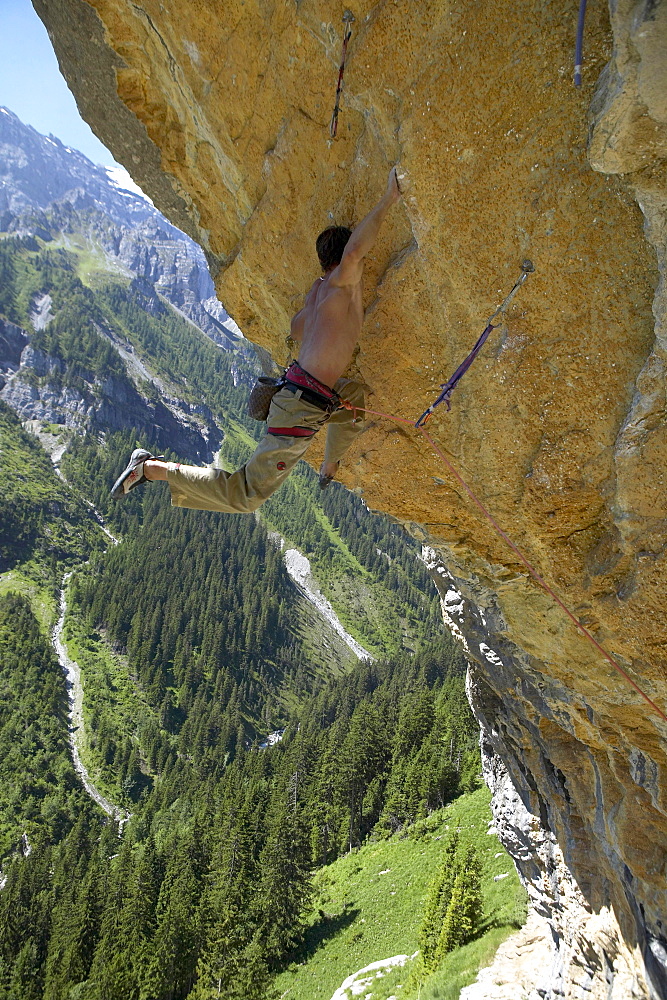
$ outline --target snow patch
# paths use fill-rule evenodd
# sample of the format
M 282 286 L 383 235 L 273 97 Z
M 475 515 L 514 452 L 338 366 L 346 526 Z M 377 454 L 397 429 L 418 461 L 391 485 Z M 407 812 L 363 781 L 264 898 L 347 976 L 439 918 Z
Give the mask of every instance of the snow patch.
M 111 183 L 116 187 L 122 190 L 128 191 L 140 197 L 153 206 L 153 202 L 141 189 L 132 178 L 128 171 L 124 167 L 118 166 L 104 168 Z
M 410 956 L 405 955 L 398 955 L 387 959 L 374 962 L 352 974 L 345 979 L 341 986 L 332 996 L 331 1000 L 349 1000 L 350 996 L 358 996 L 372 984 L 373 979 L 384 976 L 384 970 L 405 965 Z
M 284 557 L 287 570 L 290 576 L 304 596 L 309 600 L 326 620 L 330 626 L 349 647 L 359 659 L 364 659 L 374 661 L 374 657 L 363 647 L 344 629 L 331 605 L 316 586 L 316 582 L 312 576 L 310 563 L 307 557 L 295 549 L 287 549 Z

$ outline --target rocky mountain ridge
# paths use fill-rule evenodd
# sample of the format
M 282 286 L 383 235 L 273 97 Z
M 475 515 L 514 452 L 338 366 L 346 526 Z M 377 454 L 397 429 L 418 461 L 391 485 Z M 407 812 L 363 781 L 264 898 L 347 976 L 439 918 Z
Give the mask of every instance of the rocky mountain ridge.
M 43 137 L 5 108 L 0 109 L 0 226 L 10 244 L 31 252 L 60 247 L 74 256 L 62 259 L 61 266 L 90 266 L 101 281 L 114 277 L 129 282 L 128 294 L 150 316 L 175 313 L 196 326 L 224 350 L 246 379 L 252 376 L 254 354 L 216 297 L 201 249 L 157 212 L 146 198 L 120 187 L 109 170 L 92 164 L 85 156 L 61 143 L 55 136 Z M 68 363 L 31 344 L 31 332 L 0 317 L 0 396 L 24 421 L 60 425 L 71 431 L 114 431 L 130 428 L 197 461 L 211 461 L 223 438 L 208 405 L 188 402 L 143 362 L 132 345 L 114 328 L 96 318 L 93 322 L 97 333 L 109 342 L 122 358 L 129 377 L 108 374 L 101 378 L 91 371 L 80 370 L 76 379 L 67 381 Z M 29 318 L 33 331 L 45 330 L 56 314 L 50 292 L 39 290 L 30 301 Z
M 22 421 L 57 425 L 75 433 L 115 431 L 129 429 L 156 441 L 163 448 L 170 447 L 201 462 L 212 461 L 223 437 L 209 408 L 203 405 L 193 405 L 166 391 L 162 382 L 142 367 L 143 378 L 134 383 L 131 379 L 111 376 L 98 377 L 92 372 L 81 372 L 76 385 L 62 385 L 68 366 L 64 361 L 32 346 L 30 342 L 30 333 L 0 318 L 0 398 L 18 414 Z M 128 359 L 128 369 L 135 365 L 132 344 L 122 345 L 115 336 L 114 344 Z M 145 394 L 148 383 L 156 388 L 150 398 Z
M 147 199 L 121 186 L 110 169 L 95 165 L 79 152 L 63 145 L 55 136 L 45 137 L 20 121 L 9 109 L 0 108 L 0 232 L 20 236 L 35 236 L 47 242 L 70 236 L 84 237 L 90 248 L 104 256 L 104 266 L 148 282 L 173 305 L 222 347 L 252 354 L 252 350 L 243 343 L 240 331 L 217 298 L 204 256 L 199 246 L 168 222 Z

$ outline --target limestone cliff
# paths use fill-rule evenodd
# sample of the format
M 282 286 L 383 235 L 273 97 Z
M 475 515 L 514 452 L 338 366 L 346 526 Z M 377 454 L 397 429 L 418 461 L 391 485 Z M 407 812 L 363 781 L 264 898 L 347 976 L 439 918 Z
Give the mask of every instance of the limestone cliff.
M 416 418 L 469 349 L 528 256 L 537 268 L 455 395 L 451 413 L 439 412 L 429 426 L 454 464 L 551 586 L 644 691 L 667 713 L 664 600 L 666 559 L 665 432 L 667 57 L 666 0 L 613 0 L 588 4 L 583 89 L 571 85 L 576 3 L 560 0 L 502 3 L 443 0 L 357 0 L 337 140 L 328 135 L 342 41 L 343 4 L 313 0 L 59 0 L 34 0 L 85 118 L 166 215 L 200 242 L 216 275 L 218 295 L 245 333 L 281 362 L 289 358 L 289 318 L 317 273 L 312 240 L 327 223 L 357 221 L 382 192 L 387 166 L 399 160 L 411 184 L 366 269 L 367 317 L 355 366 L 372 391 L 372 408 Z M 442 571 L 443 601 L 460 609 L 450 619 L 468 646 L 471 697 L 490 752 L 503 761 L 524 818 L 498 803 L 498 817 L 539 907 L 552 921 L 556 953 L 542 996 L 667 997 L 667 727 L 534 582 L 417 435 L 380 419 L 364 435 L 343 476 L 371 506 L 417 525 Z

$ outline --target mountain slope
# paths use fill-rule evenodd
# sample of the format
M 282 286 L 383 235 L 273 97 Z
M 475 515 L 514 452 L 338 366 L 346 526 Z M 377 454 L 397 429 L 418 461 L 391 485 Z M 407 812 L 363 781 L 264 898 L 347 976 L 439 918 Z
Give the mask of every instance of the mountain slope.
M 0 108 L 0 232 L 20 236 L 28 233 L 55 245 L 86 251 L 81 266 L 86 274 L 114 272 L 144 278 L 170 299 L 171 303 L 225 348 L 252 352 L 239 338 L 240 332 L 216 298 L 204 256 L 199 246 L 168 222 L 147 199 L 121 187 L 114 179 L 113 172 L 93 164 L 79 152 L 64 146 L 55 136 L 45 137 L 21 122 L 9 109 Z
M 59 481 L 47 456 L 33 436 L 24 431 L 14 412 L 0 400 L 0 463 L 2 468 L 3 486 L 0 496 L 0 574 L 20 566 L 25 571 L 33 572 L 41 582 L 51 587 L 55 586 L 57 573 L 64 567 L 70 567 L 103 547 L 102 534 L 98 521 L 84 500 Z

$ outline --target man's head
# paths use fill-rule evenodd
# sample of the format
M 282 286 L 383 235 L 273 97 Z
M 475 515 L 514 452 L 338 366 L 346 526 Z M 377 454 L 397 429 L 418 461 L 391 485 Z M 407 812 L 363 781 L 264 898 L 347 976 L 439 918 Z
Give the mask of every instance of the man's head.
M 329 270 L 339 264 L 342 258 L 343 252 L 352 232 L 349 228 L 341 226 L 335 226 L 325 229 L 316 239 L 316 249 L 320 263 L 324 271 Z

